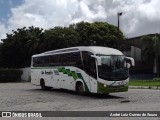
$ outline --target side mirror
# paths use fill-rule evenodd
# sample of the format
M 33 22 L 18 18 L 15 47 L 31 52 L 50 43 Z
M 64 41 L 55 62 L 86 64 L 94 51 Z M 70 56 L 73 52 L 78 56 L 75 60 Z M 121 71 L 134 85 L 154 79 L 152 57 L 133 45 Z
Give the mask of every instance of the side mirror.
M 131 61 L 131 63 L 130 67 L 133 66 L 135 66 L 135 62 L 133 58 L 131 57 L 125 57 L 125 59 L 127 59 Z
M 130 63 L 126 63 L 126 68 L 130 69 L 129 68 L 131 67 Z
M 97 61 L 97 65 L 100 66 L 102 65 L 101 58 L 97 56 L 91 55 L 91 57 L 95 58 Z

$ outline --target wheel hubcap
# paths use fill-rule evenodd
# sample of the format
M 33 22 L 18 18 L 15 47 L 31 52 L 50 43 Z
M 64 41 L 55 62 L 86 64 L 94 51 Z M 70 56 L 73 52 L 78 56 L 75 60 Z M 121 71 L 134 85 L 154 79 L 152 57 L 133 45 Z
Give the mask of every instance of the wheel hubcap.
M 82 92 L 84 92 L 83 85 L 80 85 L 79 87 L 79 91 Z

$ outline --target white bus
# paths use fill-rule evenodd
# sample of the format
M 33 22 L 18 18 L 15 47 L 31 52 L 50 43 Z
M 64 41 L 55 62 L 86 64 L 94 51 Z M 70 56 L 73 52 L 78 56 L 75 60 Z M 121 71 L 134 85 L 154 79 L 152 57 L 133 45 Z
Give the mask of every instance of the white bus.
M 76 91 L 79 93 L 89 92 L 92 93 L 101 93 L 99 94 L 107 93 L 105 94 L 116 92 L 123 92 L 128 91 L 129 75 L 128 69 L 129 69 L 131 65 L 134 66 L 134 59 L 129 57 L 124 56 L 123 53 L 118 50 L 112 48 L 93 46 L 85 46 L 83 47 L 75 47 L 56 50 L 50 51 L 35 55 L 32 56 L 31 69 L 31 82 L 32 84 L 41 86 L 42 89 L 54 88 L 57 89 L 64 89 Z M 129 61 L 128 63 L 125 61 Z

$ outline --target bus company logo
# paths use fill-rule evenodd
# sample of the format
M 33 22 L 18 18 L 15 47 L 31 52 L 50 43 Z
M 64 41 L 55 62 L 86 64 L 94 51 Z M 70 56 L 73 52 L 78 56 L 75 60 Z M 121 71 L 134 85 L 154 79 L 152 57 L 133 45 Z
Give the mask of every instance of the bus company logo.
M 114 82 L 109 85 L 110 86 L 114 85 L 116 82 L 115 80 Z
M 42 76 L 44 74 L 46 73 L 43 71 L 41 71 Z
M 59 74 L 58 70 L 54 70 L 54 74 L 56 75 L 60 75 Z
M 120 85 L 124 85 L 127 84 L 123 81 L 121 81 L 116 84 Z
M 47 71 L 46 69 L 45 71 L 45 75 L 52 75 L 53 73 L 51 70 Z
M 11 114 L 11 112 L 2 112 L 2 117 L 12 117 Z

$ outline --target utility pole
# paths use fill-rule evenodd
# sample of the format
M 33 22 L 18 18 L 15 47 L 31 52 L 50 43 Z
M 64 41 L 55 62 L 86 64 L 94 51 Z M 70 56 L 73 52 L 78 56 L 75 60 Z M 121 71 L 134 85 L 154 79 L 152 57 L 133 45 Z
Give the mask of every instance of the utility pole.
M 117 14 L 118 20 L 118 29 L 119 31 L 120 22 L 119 21 L 120 15 L 121 17 L 123 13 L 122 12 L 118 12 Z
M 118 49 L 120 49 L 120 43 L 119 39 L 120 35 L 120 16 L 122 16 L 123 12 L 119 12 L 117 13 L 118 21 L 118 39 L 117 43 L 118 45 Z

